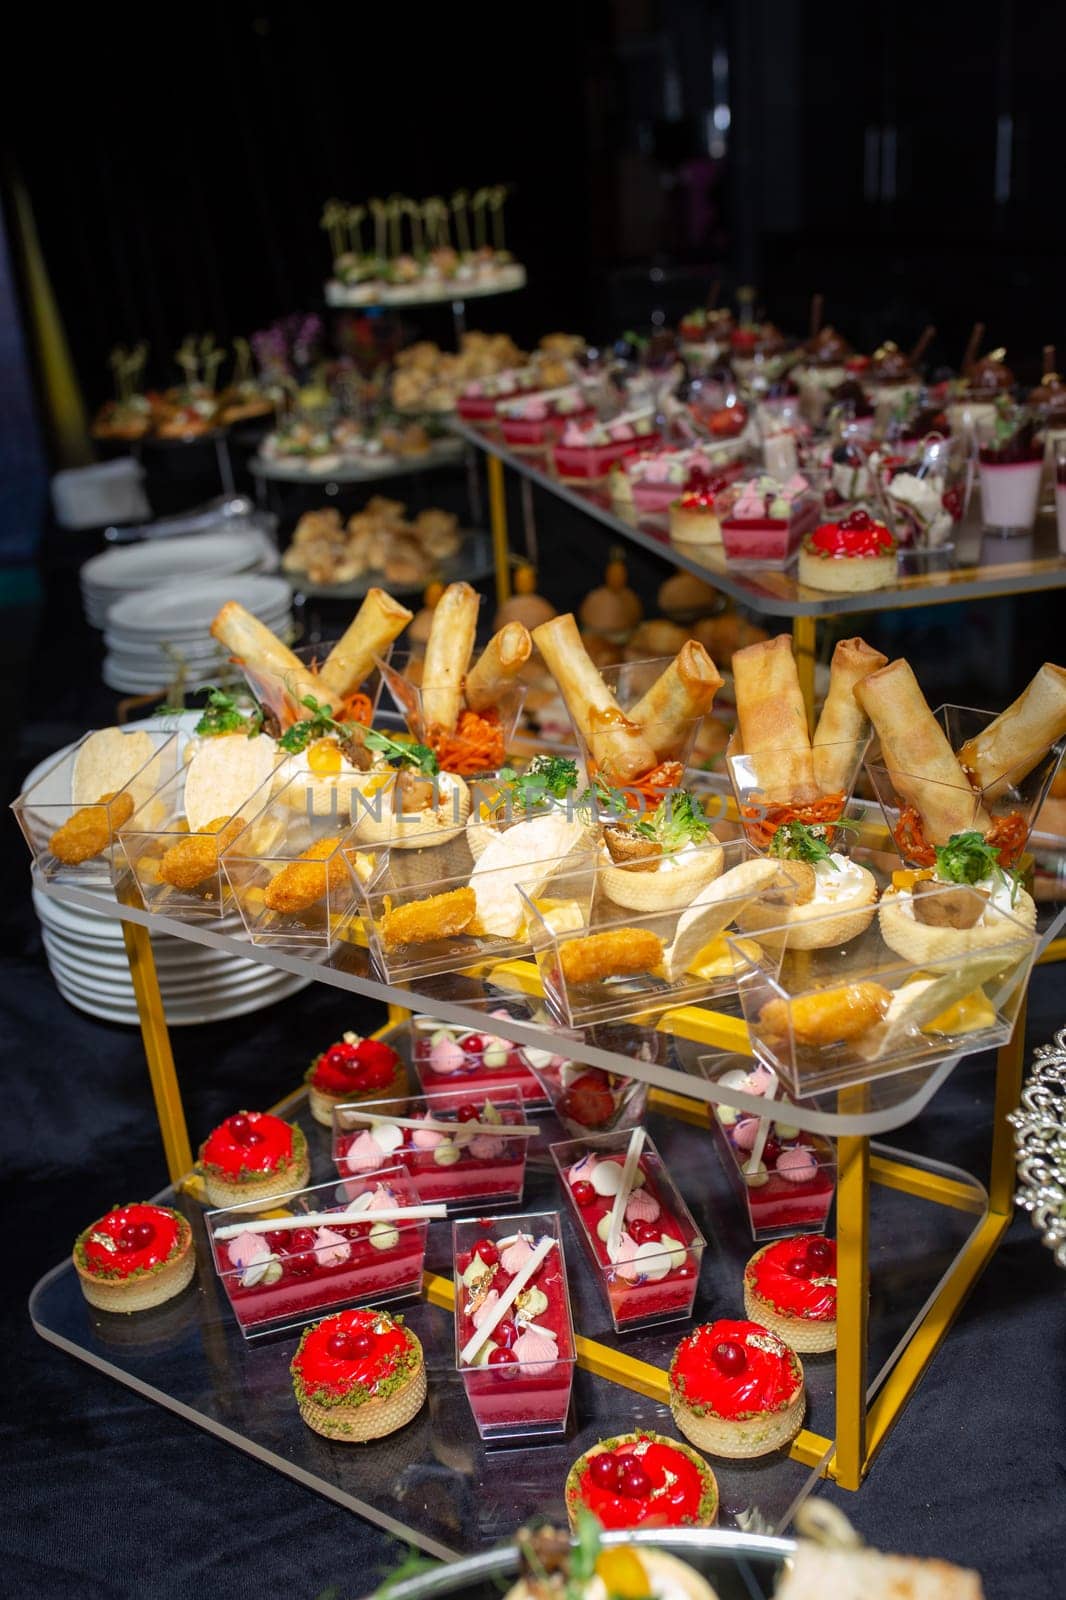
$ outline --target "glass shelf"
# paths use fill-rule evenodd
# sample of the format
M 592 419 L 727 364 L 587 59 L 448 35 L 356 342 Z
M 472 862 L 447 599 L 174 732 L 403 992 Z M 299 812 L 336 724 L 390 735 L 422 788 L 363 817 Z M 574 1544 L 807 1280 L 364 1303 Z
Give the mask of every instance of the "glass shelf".
M 429 1234 L 427 1293 L 398 1307 L 425 1345 L 429 1402 L 412 1424 L 374 1445 L 352 1450 L 318 1437 L 299 1421 L 288 1372 L 296 1335 L 244 1340 L 209 1261 L 200 1205 L 180 1185 L 155 1197 L 182 1210 L 192 1222 L 198 1255 L 198 1277 L 180 1297 L 156 1310 L 128 1318 L 95 1311 L 85 1303 L 69 1261 L 52 1269 L 33 1290 L 29 1312 L 40 1336 L 121 1383 L 425 1550 L 444 1559 L 479 1550 L 507 1536 L 534 1511 L 564 1522 L 563 1485 L 570 1462 L 599 1438 L 638 1427 L 675 1434 L 667 1405 L 601 1374 L 613 1369 L 661 1394 L 664 1370 L 687 1323 L 618 1336 L 564 1209 L 562 1221 L 576 1327 L 583 1340 L 571 1424 L 565 1440 L 532 1448 L 486 1447 L 480 1440 L 454 1365 L 450 1288 L 450 1222 L 433 1222 Z M 893 1152 L 874 1150 L 873 1175 L 885 1171 L 871 1205 L 870 1394 L 874 1393 L 937 1287 L 979 1225 L 986 1201 L 980 1184 L 957 1171 L 958 1203 L 948 1207 L 890 1187 Z M 708 1241 L 695 1306 L 696 1321 L 741 1314 L 741 1270 L 755 1248 L 719 1159 L 708 1160 L 710 1130 L 674 1116 L 651 1114 L 647 1127 Z M 722 1495 L 721 1526 L 763 1533 L 781 1532 L 818 1481 L 818 1466 L 781 1453 L 752 1462 L 712 1461 Z M 547 1147 L 566 1135 L 551 1113 L 536 1113 L 541 1132 L 531 1149 L 524 1200 L 511 1210 L 556 1209 L 561 1202 Z M 804 1356 L 809 1399 L 806 1428 L 831 1439 L 834 1431 L 835 1358 Z M 273 1109 L 300 1122 L 309 1142 L 313 1183 L 333 1177 L 329 1131 L 311 1119 L 303 1089 Z M 393 1041 L 406 1051 L 406 1030 L 399 1029 Z
M 282 946 L 251 944 L 234 913 L 212 924 L 188 924 L 122 901 L 136 890 L 130 881 L 120 882 L 116 900 L 104 886 L 92 890 L 35 877 L 35 888 L 55 899 L 112 918 L 129 920 L 151 929 L 445 1021 L 480 1029 L 486 1012 L 510 1003 L 517 1012 L 539 999 L 539 984 L 532 960 L 420 979 L 417 989 L 383 983 L 373 973 L 367 948 L 342 940 L 330 947 L 295 952 Z M 675 1065 L 662 1065 L 599 1048 L 589 1040 L 588 1030 L 568 1030 L 564 1050 L 571 1058 L 618 1073 L 640 1077 L 659 1090 L 698 1101 L 721 1103 L 760 1115 L 764 1102 L 737 1089 L 722 1089 L 707 1082 L 697 1068 L 700 1056 L 745 1051 L 747 1035 L 735 996 L 715 1010 L 690 1005 L 665 1014 L 658 1026 L 678 1043 L 678 1058 Z M 796 1104 L 789 1121 L 802 1129 L 831 1136 L 884 1134 L 913 1120 L 947 1079 L 960 1057 L 878 1079 L 842 1099 L 832 1092 Z M 493 1020 L 492 1031 L 504 1038 L 557 1051 L 561 1036 L 550 1021 L 523 1020 L 521 1015 Z M 1065 907 L 1042 936 L 1041 949 L 1049 942 L 1066 919 Z
M 794 566 L 783 572 L 742 573 L 730 567 L 722 554 L 714 550 L 700 560 L 673 544 L 669 537 L 666 515 L 621 517 L 603 485 L 585 488 L 559 482 L 553 474 L 549 453 L 533 457 L 517 454 L 474 424 L 454 419 L 448 424 L 456 435 L 499 459 L 504 465 L 593 518 L 619 537 L 651 551 L 703 579 L 760 615 L 815 618 L 991 598 L 1066 588 L 1066 559 L 1058 550 L 1054 515 L 1041 515 L 1032 537 L 1006 539 L 987 534 L 978 523 L 965 523 L 956 531 L 953 553 L 905 557 L 916 568 L 892 586 L 871 592 L 819 594 L 799 584 Z
M 327 305 L 335 309 L 367 310 L 373 307 L 397 308 L 441 304 L 456 305 L 472 299 L 480 299 L 517 292 L 526 286 L 526 270 L 520 263 L 513 263 L 499 273 L 494 281 L 461 283 L 449 282 L 422 287 L 401 285 L 385 286 L 372 298 L 361 297 L 358 285 L 350 287 L 336 280 L 330 280 L 325 284 L 324 296 Z

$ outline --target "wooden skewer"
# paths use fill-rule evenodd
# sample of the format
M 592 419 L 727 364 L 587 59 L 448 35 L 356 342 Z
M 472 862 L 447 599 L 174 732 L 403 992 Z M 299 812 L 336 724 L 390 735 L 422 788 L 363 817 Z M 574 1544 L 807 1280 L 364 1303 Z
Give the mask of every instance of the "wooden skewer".
M 743 1170 L 747 1176 L 757 1173 L 771 1126 L 774 1119 L 772 1115 L 760 1118 L 756 1136 L 751 1152 Z M 771 1073 L 771 1080 L 764 1096 L 765 1102 L 775 1099 L 779 1081 L 776 1074 Z

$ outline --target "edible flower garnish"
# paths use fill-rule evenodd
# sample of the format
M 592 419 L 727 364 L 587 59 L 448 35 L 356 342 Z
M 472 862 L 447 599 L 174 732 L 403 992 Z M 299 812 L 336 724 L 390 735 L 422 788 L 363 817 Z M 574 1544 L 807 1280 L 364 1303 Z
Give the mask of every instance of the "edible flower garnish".
M 422 744 L 400 742 L 377 730 L 370 730 L 366 734 L 363 742 L 367 748 L 384 756 L 389 765 L 396 767 L 413 767 L 426 777 L 436 776 L 439 771 L 438 759 L 432 749 Z
M 196 735 L 211 736 L 243 732 L 250 738 L 256 737 L 262 729 L 263 716 L 258 708 L 249 713 L 242 712 L 235 699 L 220 689 L 213 687 L 208 690 L 206 705 L 194 729 Z
M 935 873 L 942 881 L 974 885 L 985 879 L 999 877 L 1011 886 L 1011 905 L 1015 903 L 1019 886 L 1019 875 L 1001 866 L 999 850 L 987 842 L 980 832 L 974 830 L 952 835 L 944 846 L 934 846 L 936 860 Z

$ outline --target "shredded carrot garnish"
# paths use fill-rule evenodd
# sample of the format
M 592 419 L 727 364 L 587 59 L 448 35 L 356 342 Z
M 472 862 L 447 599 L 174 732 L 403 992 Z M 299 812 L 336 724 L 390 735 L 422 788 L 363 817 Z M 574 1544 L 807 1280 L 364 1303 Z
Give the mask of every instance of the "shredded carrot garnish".
M 428 732 L 427 741 L 437 757 L 441 770 L 463 776 L 470 776 L 495 770 L 502 766 L 505 758 L 505 741 L 498 717 L 491 711 L 481 716 L 466 708 L 461 712 L 455 729 L 450 731 L 437 727 Z
M 604 776 L 604 781 L 612 787 L 616 787 L 625 798 L 627 806 L 633 810 L 641 810 L 644 803 L 658 804 L 666 793 L 681 787 L 684 779 L 684 765 L 679 761 L 663 761 L 646 773 L 628 780 L 624 785 L 614 785 L 609 776 Z M 603 776 L 595 762 L 588 760 L 589 781 L 594 782 L 598 776 Z
M 994 820 L 992 826 L 985 836 L 987 844 L 998 850 L 1001 865 L 1005 868 L 1012 867 L 1024 849 L 1028 834 L 1028 828 L 1024 817 L 1020 813 L 1015 811 Z
M 356 691 L 345 698 L 341 704 L 336 720 L 340 722 L 352 722 L 361 724 L 368 727 L 371 723 L 372 711 L 371 701 L 367 695 L 361 691 Z
M 902 857 L 926 867 L 935 865 L 936 858 L 935 851 L 926 838 L 920 812 L 912 805 L 907 805 L 901 808 L 899 819 L 893 831 L 893 836 Z
M 754 803 L 740 807 L 744 818 L 748 837 L 759 848 L 768 848 L 778 827 L 790 822 L 798 821 L 809 826 L 837 822 L 842 815 L 846 802 L 846 795 L 840 791 L 806 803 L 788 804 Z

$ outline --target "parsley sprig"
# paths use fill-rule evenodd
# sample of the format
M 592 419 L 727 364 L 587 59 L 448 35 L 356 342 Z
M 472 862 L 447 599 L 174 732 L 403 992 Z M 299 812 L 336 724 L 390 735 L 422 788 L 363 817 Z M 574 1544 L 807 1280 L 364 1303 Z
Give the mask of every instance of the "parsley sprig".
M 397 768 L 407 766 L 414 768 L 426 777 L 436 776 L 439 771 L 439 762 L 433 750 L 427 746 L 415 743 L 402 743 L 379 731 L 369 729 L 364 738 L 364 745 L 369 749 L 384 756 L 389 765 Z
M 312 694 L 301 698 L 300 704 L 311 711 L 311 717 L 293 723 L 278 740 L 279 747 L 289 753 L 298 753 L 306 749 L 309 744 L 321 738 L 332 736 L 347 740 L 351 730 L 333 718 L 331 705 L 320 703 Z
M 699 804 L 687 790 L 678 790 L 665 795 L 652 813 L 635 824 L 635 832 L 655 841 L 668 853 L 679 851 L 689 843 L 703 843 L 711 828 Z
M 769 846 L 769 854 L 776 858 L 804 861 L 813 865 L 819 861 L 832 860 L 832 852 L 825 836 L 824 826 L 808 825 L 796 820 L 780 825 L 776 830 Z M 849 819 L 842 819 L 833 825 L 839 827 L 858 826 Z
M 206 704 L 194 729 L 196 735 L 211 736 L 243 732 L 250 738 L 256 737 L 261 730 L 263 721 L 262 712 L 257 708 L 251 713 L 243 712 L 233 697 L 216 687 L 208 689 Z
M 1015 903 L 1020 883 L 1019 875 L 1001 866 L 998 848 L 988 844 L 980 832 L 972 830 L 951 836 L 945 845 L 935 847 L 936 864 L 935 869 L 937 877 L 946 882 L 973 885 L 987 878 L 999 878 L 1010 886 L 1011 905 Z
M 508 784 L 513 797 L 524 810 L 533 811 L 544 800 L 565 800 L 578 787 L 579 777 L 576 762 L 568 758 L 541 755 L 534 758 L 524 773 L 520 775 L 510 767 L 501 768 L 499 775 L 500 782 Z

